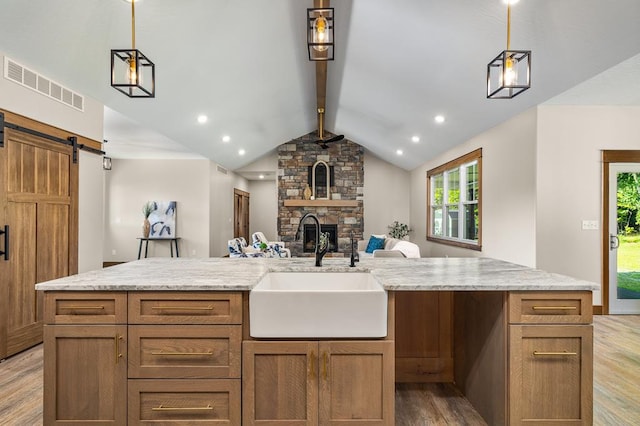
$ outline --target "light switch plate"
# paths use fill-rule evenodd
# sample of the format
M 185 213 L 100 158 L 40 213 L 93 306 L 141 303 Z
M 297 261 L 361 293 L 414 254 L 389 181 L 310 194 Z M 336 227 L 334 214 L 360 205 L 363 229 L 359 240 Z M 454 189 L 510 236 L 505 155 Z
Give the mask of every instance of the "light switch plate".
M 582 230 L 598 230 L 599 228 L 599 221 L 595 220 L 583 220 L 582 223 Z

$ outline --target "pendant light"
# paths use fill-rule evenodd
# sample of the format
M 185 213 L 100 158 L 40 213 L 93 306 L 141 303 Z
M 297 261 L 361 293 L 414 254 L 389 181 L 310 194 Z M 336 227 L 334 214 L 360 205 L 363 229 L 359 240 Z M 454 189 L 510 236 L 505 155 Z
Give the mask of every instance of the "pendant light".
M 128 96 L 132 98 L 155 98 L 155 65 L 139 50 L 135 48 L 135 4 L 136 0 L 127 0 L 131 2 L 132 38 L 132 45 L 131 49 L 111 49 L 111 86 Z
M 325 61 L 334 60 L 334 8 L 309 8 L 307 11 L 307 26 L 309 61 Z
M 511 5 L 519 0 L 505 0 L 507 4 L 507 49 L 502 52 L 487 65 L 487 98 L 494 99 L 510 99 L 530 88 L 531 60 L 531 51 L 517 50 L 510 50 Z

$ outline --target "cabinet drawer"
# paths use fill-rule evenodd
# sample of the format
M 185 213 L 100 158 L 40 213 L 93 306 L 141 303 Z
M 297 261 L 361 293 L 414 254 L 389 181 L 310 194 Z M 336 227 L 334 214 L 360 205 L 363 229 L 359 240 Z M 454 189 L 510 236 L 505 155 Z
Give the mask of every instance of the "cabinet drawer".
M 129 327 L 129 378 L 240 378 L 241 368 L 241 348 L 242 330 L 241 326 L 170 326 L 139 325 Z
M 590 324 L 592 321 L 592 294 L 590 291 L 576 292 L 564 292 L 551 291 L 547 292 L 509 292 L 509 323 L 571 323 Z
M 242 297 L 240 293 L 225 293 L 209 292 L 205 293 L 171 292 L 131 292 L 129 296 L 129 324 L 242 324 Z
M 50 324 L 127 324 L 127 294 L 114 292 L 68 292 L 45 292 L 45 323 Z
M 509 368 L 509 386 L 511 394 L 509 400 L 510 425 L 533 424 L 548 424 L 555 422 L 562 424 L 592 425 L 593 384 L 593 326 L 586 325 L 510 325 L 509 330 L 510 345 Z
M 240 425 L 241 402 L 240 387 L 240 380 L 222 379 L 220 380 L 199 380 L 195 381 L 181 380 L 129 380 L 128 384 L 129 406 L 128 413 L 129 425 L 161 424 L 166 425 L 176 424 L 183 425 L 228 425 L 235 426 Z

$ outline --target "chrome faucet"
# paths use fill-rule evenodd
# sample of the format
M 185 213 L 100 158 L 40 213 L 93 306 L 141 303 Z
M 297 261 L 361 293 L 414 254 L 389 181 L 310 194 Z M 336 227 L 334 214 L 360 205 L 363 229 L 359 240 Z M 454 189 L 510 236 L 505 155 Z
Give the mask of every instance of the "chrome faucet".
M 328 240 L 325 244 L 321 244 L 321 238 L 320 224 L 319 220 L 315 214 L 310 213 L 306 213 L 301 219 L 297 230 L 295 239 L 299 241 L 299 238 L 304 220 L 308 217 L 312 218 L 315 223 L 315 251 L 314 249 L 315 257 L 315 266 L 318 267 L 322 266 L 322 257 L 326 254 L 328 247 Z

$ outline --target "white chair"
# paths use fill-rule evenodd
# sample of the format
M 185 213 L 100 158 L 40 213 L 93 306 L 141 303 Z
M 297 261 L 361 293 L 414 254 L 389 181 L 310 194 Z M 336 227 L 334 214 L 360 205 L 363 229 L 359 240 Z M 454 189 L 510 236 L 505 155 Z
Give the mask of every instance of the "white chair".
M 285 242 L 272 242 L 268 241 L 264 234 L 259 231 L 252 234 L 252 244 L 254 248 L 260 248 L 261 244 L 267 244 L 267 250 L 271 252 L 273 256 L 272 257 L 290 258 L 291 254 L 290 249 L 285 248 Z

